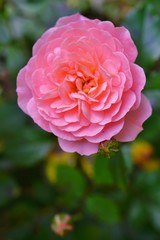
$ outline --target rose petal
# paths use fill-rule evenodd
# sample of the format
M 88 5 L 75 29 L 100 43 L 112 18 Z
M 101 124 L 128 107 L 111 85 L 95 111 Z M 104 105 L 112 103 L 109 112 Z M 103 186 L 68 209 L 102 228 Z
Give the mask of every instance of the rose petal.
M 102 29 L 108 32 L 113 35 L 114 35 L 115 31 L 115 27 L 112 22 L 108 21 L 102 21 L 104 22 L 100 22 L 99 25 Z
M 74 22 L 80 21 L 86 19 L 86 18 L 78 13 L 75 14 L 70 16 L 62 17 L 57 21 L 55 26 L 58 27 L 66 25 L 71 23 Z
M 136 95 L 136 101 L 133 107 L 133 109 L 135 109 L 139 106 L 141 99 L 141 91 L 143 90 L 146 80 L 145 73 L 144 75 L 144 70 L 139 66 L 135 64 L 131 64 L 131 71 L 133 79 L 133 82 L 132 91 L 134 91 Z
M 90 155 L 96 153 L 98 150 L 98 144 L 96 143 L 91 143 L 84 139 L 83 139 L 79 141 L 67 141 L 63 139 L 59 138 L 58 137 L 58 141 L 60 146 L 64 151 L 71 152 L 77 152 L 82 155 Z
M 105 126 L 94 124 L 90 124 L 89 126 L 81 128 L 80 130 L 73 132 L 73 135 L 77 137 L 93 136 L 99 133 L 104 127 Z
M 70 132 L 66 132 L 62 130 L 59 128 L 56 127 L 58 126 L 54 126 L 54 125 L 50 123 L 50 128 L 52 133 L 57 136 L 63 139 L 71 141 L 74 141 L 82 139 L 81 137 L 77 137 L 73 136 L 74 135 Z
M 112 105 L 112 107 L 106 110 L 105 109 L 104 119 L 100 122 L 98 123 L 101 125 L 105 125 L 110 122 L 112 122 L 112 120 L 113 116 L 114 116 L 118 113 L 121 106 L 121 101 L 117 103 Z
M 109 140 L 119 132 L 122 128 L 124 124 L 124 120 L 123 119 L 121 120 L 120 121 L 106 124 L 106 125 L 101 132 L 96 135 L 95 135 L 91 137 L 86 137 L 87 140 L 94 143 L 99 143 L 106 140 Z
M 17 77 L 17 88 L 18 102 L 19 107 L 27 114 L 28 114 L 27 105 L 30 100 L 32 97 L 32 93 L 30 89 L 28 87 L 25 81 L 26 67 L 25 67 L 21 69 Z
M 124 93 L 122 97 L 122 101 L 121 99 L 122 103 L 121 106 L 118 112 L 112 119 L 113 121 L 117 121 L 124 117 L 132 107 L 136 100 L 136 97 L 134 93 L 135 92 L 129 91 L 125 93 Z
M 31 98 L 27 105 L 27 110 L 29 115 L 33 118 L 34 122 L 38 124 L 40 127 L 46 131 L 51 132 L 51 130 L 49 126 L 49 122 L 47 121 L 43 118 L 42 117 L 39 113 L 37 108 L 36 103 L 34 99 L 35 98 Z
M 136 58 L 138 53 L 137 54 L 137 49 L 134 43 L 128 30 L 124 27 L 116 27 L 115 32 L 115 37 L 117 37 L 120 41 L 124 47 L 124 52 L 128 59 L 132 62 L 134 62 Z
M 79 121 L 79 118 L 77 106 L 76 108 L 70 110 L 64 113 L 64 118 L 66 122 L 70 123 Z
M 141 103 L 139 107 L 139 108 L 134 111 L 129 112 L 125 118 L 125 121 L 123 129 L 114 137 L 117 140 L 123 142 L 133 141 L 142 130 L 143 130 L 142 125 L 147 118 L 151 115 L 152 111 L 151 106 L 147 98 L 143 95 L 142 96 Z
M 51 28 L 49 29 L 43 33 L 43 34 L 34 45 L 32 50 L 32 54 L 35 55 L 36 55 L 39 50 L 42 46 L 47 40 L 47 37 L 48 39 L 50 35 L 54 30 L 54 28 Z
M 73 132 L 78 130 L 82 128 L 82 126 L 78 123 L 80 122 L 76 123 L 71 123 L 63 127 L 61 127 L 61 129 L 67 132 Z

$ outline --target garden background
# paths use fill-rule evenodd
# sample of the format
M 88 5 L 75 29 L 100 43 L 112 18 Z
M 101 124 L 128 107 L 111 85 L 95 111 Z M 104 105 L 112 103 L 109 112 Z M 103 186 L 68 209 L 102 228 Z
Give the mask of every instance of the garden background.
M 60 239 L 69 240 L 156 240 L 160 240 L 160 0 L 154 0 L 50 0 L 0 0 L 0 240 L 56 240 Z M 129 29 L 138 49 L 139 54 L 136 62 L 144 68 L 147 78 L 147 82 L 144 92 L 151 102 L 153 109 L 153 114 L 144 125 L 144 130 L 133 143 L 121 144 L 120 151 L 109 159 L 99 154 L 88 157 L 62 152 L 58 145 L 56 137 L 42 130 L 18 108 L 16 100 L 16 77 L 18 72 L 27 62 L 31 55 L 32 46 L 44 31 L 53 26 L 59 17 L 72 14 L 78 12 L 90 18 L 98 18 L 102 20 L 110 20 L 117 26 L 124 25 Z M 53 230 L 55 214 L 69 214 L 71 218 L 71 223 L 73 230 L 67 233 L 62 237 L 55 234 Z

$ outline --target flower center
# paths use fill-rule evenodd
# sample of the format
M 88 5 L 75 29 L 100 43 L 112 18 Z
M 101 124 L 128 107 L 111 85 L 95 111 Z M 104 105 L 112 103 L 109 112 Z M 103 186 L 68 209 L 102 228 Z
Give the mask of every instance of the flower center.
M 87 94 L 89 94 L 87 93 L 91 90 L 90 89 L 96 86 L 95 80 L 91 78 L 87 78 L 89 79 L 85 79 L 85 81 L 82 81 L 82 91 Z
M 75 73 L 77 74 L 69 74 L 67 78 L 70 81 L 68 82 L 72 82 L 72 91 L 77 92 L 82 91 L 86 94 L 88 94 L 91 89 L 96 86 L 96 77 L 92 74 L 84 75 L 84 73 L 80 72 Z
M 76 90 L 78 91 L 82 91 L 87 94 L 89 93 L 90 89 L 96 86 L 96 83 L 94 78 L 89 76 L 90 77 L 76 77 L 75 82 Z

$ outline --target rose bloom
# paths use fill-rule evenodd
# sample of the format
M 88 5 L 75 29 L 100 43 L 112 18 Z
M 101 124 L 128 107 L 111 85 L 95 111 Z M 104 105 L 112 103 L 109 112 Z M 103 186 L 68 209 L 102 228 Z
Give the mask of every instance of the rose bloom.
M 134 62 L 137 56 L 137 50 L 128 30 L 124 27 L 116 27 L 109 21 L 91 20 L 79 14 L 74 15 L 60 18 L 56 23 L 55 27 L 51 28 L 43 34 L 33 47 L 33 55 L 25 67 L 20 70 L 17 79 L 17 83 L 18 105 L 25 113 L 31 116 L 34 121 L 43 129 L 56 135 L 62 150 L 70 152 L 77 152 L 83 155 L 89 155 L 97 152 L 100 143 L 106 140 L 115 139 L 122 142 L 133 141 L 142 129 L 142 124 L 151 114 L 151 107 L 149 102 L 141 92 L 144 87 L 146 79 L 143 69 Z

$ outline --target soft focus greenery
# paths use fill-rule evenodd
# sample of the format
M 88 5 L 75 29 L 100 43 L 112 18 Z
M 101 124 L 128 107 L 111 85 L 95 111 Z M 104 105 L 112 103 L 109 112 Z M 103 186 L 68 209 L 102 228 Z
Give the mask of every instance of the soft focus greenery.
M 50 240 L 54 239 L 77 240 L 160 240 L 160 111 L 160 0 L 154 0 L 65 0 L 0 0 L 0 214 L 0 240 Z M 87 17 L 112 20 L 116 25 L 125 25 L 130 31 L 139 51 L 137 63 L 143 67 L 146 73 L 147 81 L 144 93 L 149 97 L 153 107 L 153 114 L 144 125 L 144 130 L 138 137 L 135 142 L 121 145 L 119 152 L 109 159 L 99 154 L 89 157 L 81 157 L 76 154 L 70 154 L 62 152 L 58 145 L 56 137 L 43 131 L 28 117 L 18 108 L 16 100 L 16 77 L 18 72 L 26 63 L 30 57 L 33 44 L 45 30 L 54 25 L 59 17 L 71 14 L 78 11 Z M 57 236 L 50 227 L 55 214 L 65 213 L 71 215 L 73 230 L 63 237 Z

